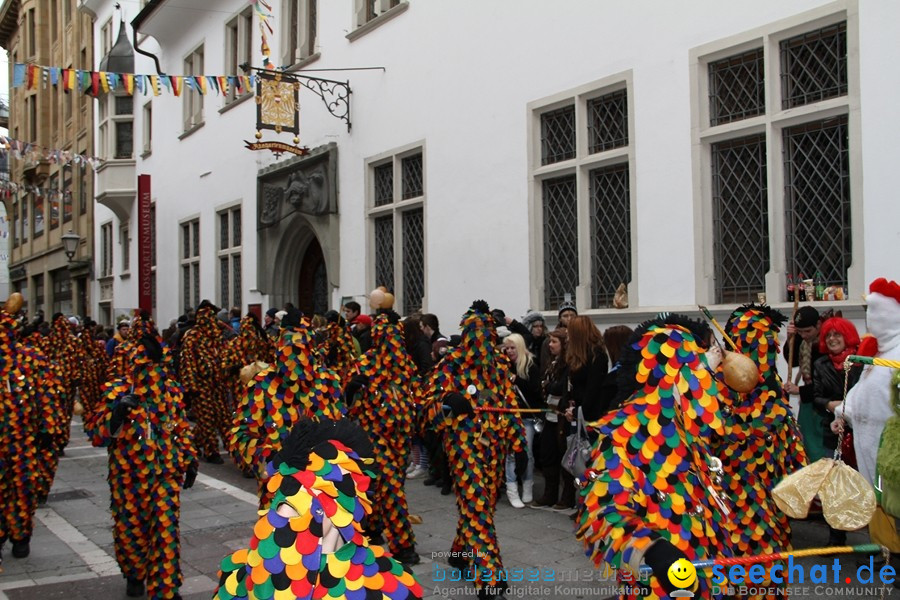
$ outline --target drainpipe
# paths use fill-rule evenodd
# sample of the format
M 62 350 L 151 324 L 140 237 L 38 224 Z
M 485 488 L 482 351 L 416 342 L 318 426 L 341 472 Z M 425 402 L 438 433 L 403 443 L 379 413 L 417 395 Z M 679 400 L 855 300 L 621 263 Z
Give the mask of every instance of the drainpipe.
M 132 44 L 135 51 L 145 56 L 152 58 L 155 64 L 158 75 L 164 75 L 158 57 L 151 53 L 140 48 L 137 38 L 138 31 L 143 22 L 165 1 L 163 0 L 151 0 L 131 22 L 133 39 Z

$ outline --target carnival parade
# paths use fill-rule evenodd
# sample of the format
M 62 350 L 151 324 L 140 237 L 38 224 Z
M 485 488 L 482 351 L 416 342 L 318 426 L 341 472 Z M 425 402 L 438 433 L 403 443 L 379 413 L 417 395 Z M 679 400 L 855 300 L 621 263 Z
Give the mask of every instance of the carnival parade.
M 206 299 L 186 316 L 186 330 L 159 330 L 149 314 L 137 310 L 121 329 L 128 331 L 108 356 L 92 324 L 55 314 L 50 329 L 23 317 L 21 294 L 12 294 L 3 306 L 3 567 L 40 557 L 31 547 L 36 512 L 53 505 L 54 477 L 66 463 L 67 432 L 82 430 L 89 443 L 108 452 L 108 476 L 114 557 L 127 598 L 182 599 L 180 512 L 190 508 L 190 490 L 207 468 L 231 468 L 252 486 L 258 507 L 245 505 L 247 544 L 220 560 L 214 592 L 200 596 L 220 599 L 343 598 L 423 598 L 452 572 L 480 598 L 501 598 L 529 588 L 502 559 L 498 509 L 548 511 L 542 514 L 568 516 L 569 544 L 582 547 L 595 571 L 610 573 L 608 597 L 781 597 L 790 595 L 792 561 L 814 556 L 860 556 L 870 560 L 885 586 L 892 587 L 895 544 L 893 449 L 900 371 L 894 340 L 900 319 L 900 284 L 882 278 L 872 282 L 867 298 L 869 333 L 860 341 L 851 322 L 804 305 L 788 316 L 765 304 L 751 303 L 733 309 L 723 326 L 702 306 L 695 316 L 664 313 L 640 324 L 618 348 L 570 303 L 562 307 L 551 336 L 538 312 L 516 319 L 478 299 L 462 315 L 457 335 L 423 331 L 434 315 L 399 316 L 393 309 L 393 295 L 379 287 L 369 297 L 370 318 L 353 302 L 339 314 L 306 316 L 293 305 L 268 313 L 265 329 L 251 312 L 232 325 L 222 310 Z M 812 458 L 777 367 L 783 326 L 801 372 L 815 352 L 814 369 L 838 369 L 838 393 L 816 396 L 815 403 L 835 416 L 826 428 L 837 437 L 833 455 Z M 456 509 L 427 513 L 456 532 L 445 540 L 446 552 L 422 556 L 415 529 L 423 521 L 407 492 L 423 479 L 428 486 L 453 490 Z M 790 526 L 818 515 L 828 524 L 817 547 L 797 547 Z M 534 488 L 535 474 L 561 468 L 571 477 L 575 497 L 551 497 L 548 477 Z M 760 566 L 753 587 L 734 588 L 725 569 Z M 869 527 L 868 543 L 847 545 L 847 533 Z M 812 349 L 799 333 L 810 326 L 824 332 Z M 562 360 L 566 383 L 560 399 L 551 393 Z M 820 426 L 813 443 L 822 444 L 827 431 Z M 537 592 L 556 597 L 543 581 Z

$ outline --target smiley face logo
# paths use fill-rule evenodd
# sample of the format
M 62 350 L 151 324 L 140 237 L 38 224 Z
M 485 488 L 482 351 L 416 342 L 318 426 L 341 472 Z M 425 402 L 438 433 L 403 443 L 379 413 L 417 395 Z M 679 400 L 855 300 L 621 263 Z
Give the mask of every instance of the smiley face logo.
M 690 561 L 684 558 L 681 558 L 674 562 L 668 569 L 668 577 L 671 584 L 677 588 L 685 589 L 693 587 L 697 580 L 697 576 L 696 569 Z

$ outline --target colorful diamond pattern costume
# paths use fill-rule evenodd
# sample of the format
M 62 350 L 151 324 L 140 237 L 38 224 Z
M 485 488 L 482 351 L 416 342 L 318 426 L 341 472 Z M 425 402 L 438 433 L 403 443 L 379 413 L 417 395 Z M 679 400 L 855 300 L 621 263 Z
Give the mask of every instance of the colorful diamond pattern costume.
M 353 427 L 364 441 L 365 435 L 347 420 L 337 424 L 302 422 L 270 465 L 268 485 L 274 499 L 268 510 L 260 511 L 261 518 L 255 525 L 249 547 L 236 552 L 222 561 L 218 588 L 214 600 L 346 599 L 353 600 L 422 598 L 422 588 L 409 570 L 389 556 L 381 546 L 369 547 L 360 522 L 371 512 L 370 488 L 372 474 L 365 467 L 372 463 L 371 448 L 363 450 L 360 444 L 345 445 L 349 440 L 338 431 Z M 314 429 L 310 436 L 305 432 Z
M 438 432 L 443 432 L 443 442 L 454 484 L 459 518 L 451 551 L 471 553 L 474 557 L 473 565 L 478 571 L 477 588 L 505 587 L 505 582 L 500 581 L 503 569 L 494 523 L 494 513 L 507 453 L 524 451 L 525 445 L 524 426 L 517 413 L 476 413 L 471 416 L 445 414 L 442 401 L 445 395 L 452 392 L 460 394 L 474 407 L 514 408 L 518 406 L 516 394 L 511 383 L 507 360 L 496 351 L 497 339 L 492 316 L 486 303 L 477 300 L 461 320 L 461 343 L 439 363 L 422 387 L 423 412 Z
M 244 396 L 239 401 L 229 438 L 231 446 L 262 480 L 266 464 L 281 447 L 282 442 L 296 422 L 305 417 L 341 418 L 344 410 L 341 400 L 341 385 L 337 374 L 321 365 L 316 357 L 308 320 L 302 319 L 299 327 L 283 329 L 273 364 L 258 373 L 250 385 L 244 388 Z M 260 508 L 266 508 L 271 498 L 261 481 L 260 488 Z
M 416 382 L 416 367 L 405 348 L 402 325 L 384 313 L 375 317 L 372 329 L 373 345 L 359 360 L 350 377 L 366 377 L 367 385 L 357 393 L 348 410 L 348 416 L 353 417 L 368 434 L 375 447 L 375 457 L 377 468 L 373 491 L 373 511 L 368 520 L 368 532 L 383 533 L 391 553 L 396 554 L 415 545 L 415 539 L 409 519 L 407 502 L 404 489 L 416 408 L 413 399 L 413 386 Z
M 626 567 L 636 573 L 649 546 L 659 539 L 665 539 L 692 560 L 731 555 L 728 529 L 729 507 L 718 505 L 723 500 L 710 461 L 710 436 L 723 431 L 718 399 L 719 387 L 699 342 L 709 330 L 704 325 L 678 315 L 669 315 L 640 325 L 620 358 L 620 394 L 629 396 L 620 408 L 589 426 L 599 433 L 580 494 L 581 501 L 576 536 L 584 542 L 588 555 L 598 568 L 605 562 L 619 571 Z M 669 597 L 654 575 L 650 580 L 650 598 Z M 698 597 L 717 598 L 706 579 L 700 578 Z M 637 585 L 624 588 L 636 593 Z
M 152 600 L 167 600 L 175 597 L 181 585 L 179 520 L 180 494 L 185 473 L 190 463 L 196 460 L 191 429 L 185 417 L 182 388 L 168 377 L 164 365 L 150 363 L 141 344 L 132 345 L 132 372 L 125 377 L 107 382 L 103 387 L 104 405 L 92 413 L 86 426 L 94 446 L 108 447 L 109 475 L 115 556 L 124 576 L 145 581 L 148 597 Z M 134 394 L 140 401 L 118 428 L 114 418 L 115 408 L 126 394 Z

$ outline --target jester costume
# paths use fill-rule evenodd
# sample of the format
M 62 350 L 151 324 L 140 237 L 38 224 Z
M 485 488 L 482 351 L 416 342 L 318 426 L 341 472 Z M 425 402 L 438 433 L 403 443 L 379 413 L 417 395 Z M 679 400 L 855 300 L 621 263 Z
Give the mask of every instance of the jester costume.
M 340 381 L 335 373 L 319 364 L 314 351 L 314 344 L 308 321 L 292 310 L 285 318 L 288 324 L 282 331 L 274 362 L 266 369 L 260 371 L 243 391 L 243 396 L 239 401 L 229 438 L 229 444 L 260 479 L 260 508 L 266 508 L 271 498 L 264 485 L 266 464 L 281 447 L 282 442 L 300 418 L 317 416 L 333 419 L 341 418 L 343 411 Z
M 241 319 L 237 336 L 225 342 L 222 357 L 222 367 L 226 372 L 228 387 L 235 401 L 243 396 L 243 385 L 240 379 L 240 369 L 244 366 L 257 361 L 271 363 L 274 359 L 274 344 L 261 327 L 255 315 L 249 313 Z
M 584 542 L 589 556 L 598 568 L 603 562 L 615 568 L 619 575 L 628 570 L 636 574 L 643 560 L 654 569 L 648 585 L 626 587 L 622 598 L 668 598 L 671 591 L 667 576 L 668 569 L 679 557 L 694 560 L 731 555 L 728 527 L 729 507 L 722 495 L 718 463 L 710 459 L 710 436 L 723 431 L 718 398 L 720 389 L 700 342 L 710 333 L 706 325 L 679 315 L 667 315 L 641 324 L 623 350 L 620 362 L 618 394 L 625 404 L 589 426 L 600 434 L 582 484 L 576 536 Z M 701 575 L 696 595 L 703 598 L 722 598 Z
M 216 316 L 217 308 L 206 299 L 197 307 L 195 325 L 185 333 L 179 357 L 180 363 L 179 374 L 186 393 L 192 397 L 191 407 L 196 419 L 195 436 L 194 440 L 198 453 L 209 462 L 220 464 L 224 461 L 219 454 L 218 439 L 220 435 L 227 448 L 229 418 L 232 413 L 226 408 L 227 386 L 225 375 L 221 367 L 224 345 L 223 334 Z
M 326 324 L 325 339 L 321 349 L 327 366 L 335 371 L 343 382 L 348 382 L 350 373 L 354 367 L 356 353 L 351 332 L 341 317 L 336 316 Z
M 473 566 L 477 571 L 476 587 L 480 596 L 502 595 L 506 585 L 494 523 L 494 513 L 507 453 L 524 451 L 525 438 L 522 420 L 517 413 L 480 412 L 472 408 L 513 408 L 518 406 L 516 394 L 511 383 L 507 360 L 498 356 L 495 326 L 488 305 L 483 301 L 476 301 L 461 320 L 461 343 L 441 361 L 422 388 L 421 395 L 424 416 L 443 437 L 443 442 L 454 483 L 459 519 L 451 551 L 473 557 L 468 565 L 464 559 L 450 561 L 453 567 Z
M 97 340 L 89 329 L 85 328 L 81 333 L 79 340 L 84 358 L 80 389 L 80 398 L 86 415 L 93 411 L 99 403 L 101 398 L 100 394 L 101 386 L 105 382 L 109 359 L 101 341 Z
M 190 426 L 185 417 L 181 387 L 169 378 L 162 364 L 162 348 L 157 336 L 151 334 L 143 336 L 132 348 L 132 370 L 125 377 L 109 381 L 102 388 L 104 404 L 91 414 L 88 425 L 93 445 L 107 447 L 109 456 L 109 483 L 116 559 L 128 583 L 128 596 L 142 595 L 145 581 L 149 599 L 156 600 L 177 598 L 182 579 L 179 561 L 180 542 L 179 529 L 180 497 L 182 486 L 190 488 L 196 475 L 197 467 Z
M 722 400 L 724 436 L 714 441 L 713 453 L 723 461 L 725 491 L 735 507 L 731 541 L 737 554 L 758 554 L 790 550 L 791 530 L 789 520 L 774 502 L 771 491 L 785 476 L 805 465 L 807 461 L 801 441 L 802 437 L 787 400 L 784 396 L 776 362 L 779 351 L 778 334 L 780 325 L 787 319 L 781 313 L 765 305 L 748 304 L 732 312 L 725 329 L 739 352 L 753 359 L 760 371 L 759 383 L 750 393 L 742 394 L 727 388 Z
M 360 521 L 371 511 L 371 500 L 368 496 L 372 474 L 365 468 L 372 463 L 372 449 L 364 433 L 349 420 L 336 422 L 303 420 L 295 427 L 268 467 L 268 487 L 275 499 L 255 525 L 249 546 L 222 560 L 215 600 L 347 599 L 354 600 L 422 598 L 422 588 L 409 570 L 386 554 L 381 546 L 369 547 Z
M 45 346 L 46 355 L 51 364 L 56 366 L 63 386 L 65 400 L 63 405 L 65 421 L 56 442 L 58 450 L 62 453 L 69 440 L 71 422 L 76 391 L 80 383 L 84 360 L 85 360 L 83 347 L 73 333 L 68 319 L 58 312 L 53 319 L 49 336 L 47 336 Z
M 62 413 L 58 411 L 62 387 L 58 380 L 52 378 L 46 358 L 37 351 L 22 344 L 16 338 L 16 317 L 0 307 L 0 563 L 2 563 L 2 547 L 7 538 L 13 542 L 13 555 L 20 558 L 28 555 L 34 515 L 41 489 L 43 466 L 52 461 L 54 472 L 57 459 L 54 443 L 58 438 L 62 424 Z
M 404 487 L 411 448 L 410 444 L 415 416 L 415 406 L 412 400 L 412 387 L 416 378 L 416 367 L 405 348 L 402 325 L 396 312 L 376 315 L 372 330 L 373 345 L 359 360 L 353 371 L 345 395 L 349 416 L 357 420 L 375 446 L 375 459 L 378 467 L 372 497 L 374 509 L 368 520 L 367 531 L 377 537 L 383 533 L 392 554 L 406 564 L 418 563 L 413 532 L 408 516 L 408 508 Z

